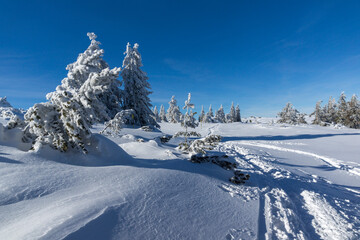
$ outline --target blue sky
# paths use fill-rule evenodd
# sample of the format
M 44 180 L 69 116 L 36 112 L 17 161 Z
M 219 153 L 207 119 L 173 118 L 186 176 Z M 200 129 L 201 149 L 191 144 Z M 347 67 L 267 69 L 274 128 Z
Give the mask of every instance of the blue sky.
M 66 75 L 65 65 L 75 61 L 78 54 L 86 49 L 89 44 L 86 32 L 95 32 L 105 51 L 104 58 L 111 67 L 121 66 L 126 43 L 139 43 L 144 65 L 143 70 L 147 72 L 154 93 L 150 96 L 154 105 L 164 104 L 166 108 L 173 94 L 181 106 L 185 100 L 188 92 L 192 92 L 192 98 L 198 110 L 203 104 L 206 110 L 211 103 L 215 111 L 222 103 L 227 112 L 232 102 L 240 105 L 243 116 L 274 116 L 289 101 L 301 111 L 310 113 L 318 100 L 327 101 L 329 96 L 338 97 L 343 90 L 349 98 L 353 93 L 360 94 L 360 1 L 186 1 L 87 1 L 1 1 L 0 16 L 0 96 L 8 96 L 8 100 L 16 107 L 27 108 L 38 102 L 45 101 L 46 93 L 53 91 Z

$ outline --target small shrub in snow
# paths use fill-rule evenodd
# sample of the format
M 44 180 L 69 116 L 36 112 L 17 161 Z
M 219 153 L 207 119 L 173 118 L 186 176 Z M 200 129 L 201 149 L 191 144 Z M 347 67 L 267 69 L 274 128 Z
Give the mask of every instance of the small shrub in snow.
M 126 125 L 131 125 L 133 126 L 139 123 L 138 117 L 136 113 L 133 109 L 129 109 L 127 110 L 123 110 L 116 114 L 114 118 L 111 120 L 105 123 L 105 127 L 100 133 L 100 134 L 109 135 L 115 135 L 119 134 L 121 129 Z

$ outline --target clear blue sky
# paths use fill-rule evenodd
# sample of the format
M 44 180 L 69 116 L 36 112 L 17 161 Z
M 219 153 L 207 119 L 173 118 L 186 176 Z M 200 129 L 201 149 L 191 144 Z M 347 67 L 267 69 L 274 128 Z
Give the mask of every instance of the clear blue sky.
M 16 107 L 27 108 L 38 102 L 45 101 L 46 93 L 53 91 L 66 75 L 65 65 L 75 61 L 78 54 L 86 49 L 89 44 L 86 32 L 95 32 L 105 51 L 104 58 L 111 67 L 121 66 L 126 43 L 139 43 L 144 65 L 143 70 L 147 72 L 154 93 L 150 96 L 154 105 L 167 104 L 173 94 L 181 106 L 190 91 L 193 95 L 193 102 L 199 107 L 203 104 L 207 110 L 210 103 L 215 111 L 221 103 L 228 110 L 232 101 L 239 104 L 243 115 L 274 116 L 289 100 L 297 109 L 310 113 L 318 100 L 327 100 L 329 96 L 338 97 L 342 90 L 350 97 L 353 93 L 360 94 L 360 1 L 194 1 L 106 1 L 1 1 L 0 16 L 0 96 L 8 96 L 8 100 Z

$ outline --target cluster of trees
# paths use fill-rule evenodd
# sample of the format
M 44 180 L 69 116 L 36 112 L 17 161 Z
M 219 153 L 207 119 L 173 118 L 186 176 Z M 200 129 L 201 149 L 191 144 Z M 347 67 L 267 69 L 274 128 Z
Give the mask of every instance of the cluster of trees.
M 207 113 L 205 113 L 203 105 L 201 111 L 197 120 L 200 123 L 224 123 L 241 122 L 241 117 L 239 105 L 234 108 L 234 103 L 232 103 L 229 114 L 225 114 L 222 104 L 219 108 L 214 115 L 211 104 Z M 157 122 L 161 122 L 178 123 L 183 122 L 184 117 L 188 117 L 194 122 L 196 121 L 195 114 L 192 110 L 184 115 L 182 114 L 175 98 L 173 95 L 169 103 L 169 107 L 166 113 L 163 105 L 161 105 L 160 110 L 160 113 L 156 105 L 153 110 L 154 117 Z M 184 116 L 187 114 L 189 116 Z
M 353 128 L 360 128 L 360 103 L 355 94 L 352 97 L 350 101 L 346 101 L 346 96 L 343 91 L 338 99 L 337 104 L 334 98 L 330 97 L 327 104 L 323 107 L 321 107 L 322 101 L 317 101 L 314 112 L 310 115 L 314 115 L 314 119 L 312 123 L 315 124 L 325 126 L 331 124 L 341 124 L 348 127 Z
M 111 120 L 118 112 L 125 111 L 121 116 L 131 114 L 131 118 L 136 120 L 136 124 L 141 125 L 152 125 L 157 126 L 151 108 L 150 100 L 148 96 L 151 92 L 146 73 L 141 70 L 142 65 L 141 56 L 138 50 L 139 45 L 135 44 L 132 48 L 130 44 L 127 44 L 124 61 L 121 68 L 117 67 L 110 69 L 109 65 L 103 59 L 104 50 L 100 48 L 100 42 L 96 41 L 97 36 L 93 33 L 87 33 L 91 43 L 85 52 L 80 54 L 75 62 L 67 66 L 68 74 L 54 92 L 47 94 L 48 102 L 36 104 L 28 110 L 25 116 L 25 120 L 26 126 L 24 132 L 24 139 L 32 141 L 34 149 L 44 144 L 46 144 L 61 151 L 66 151 L 69 149 L 75 149 L 87 153 L 87 147 L 90 143 L 91 132 L 89 127 L 93 124 Z M 118 80 L 120 72 L 122 77 L 122 81 Z M 123 89 L 119 88 L 124 85 Z
M 279 119 L 278 118 L 278 123 L 296 124 L 300 124 L 307 123 L 305 120 L 305 114 L 300 113 L 297 109 L 295 109 L 291 103 L 287 103 L 286 105 L 278 115 Z

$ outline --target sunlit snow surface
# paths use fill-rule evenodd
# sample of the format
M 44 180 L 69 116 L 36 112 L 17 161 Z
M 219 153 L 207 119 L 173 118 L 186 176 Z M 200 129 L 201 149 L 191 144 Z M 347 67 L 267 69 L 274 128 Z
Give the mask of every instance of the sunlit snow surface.
M 217 150 L 226 154 L 238 164 L 240 170 L 251 175 L 250 181 L 243 185 L 235 185 L 229 182 L 232 173 L 212 164 L 193 164 L 173 148 L 179 140 L 175 139 L 164 145 L 156 138 L 164 134 L 173 134 L 182 128 L 176 124 L 161 124 L 161 132 L 146 132 L 133 128 L 122 129 L 121 136 L 106 137 L 95 135 L 93 141 L 97 147 L 90 150 L 90 154 L 86 156 L 72 153 L 63 154 L 46 148 L 37 153 L 25 152 L 15 148 L 14 142 L 8 142 L 4 136 L 0 136 L 0 239 L 230 239 L 360 239 L 360 130 L 306 125 L 295 126 L 272 124 L 270 120 L 263 119 L 256 124 L 203 124 L 196 129 L 204 136 L 208 134 L 221 134 L 223 139 Z M 99 125 L 92 130 L 97 133 L 103 127 Z

